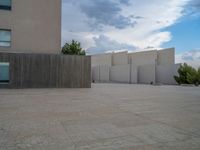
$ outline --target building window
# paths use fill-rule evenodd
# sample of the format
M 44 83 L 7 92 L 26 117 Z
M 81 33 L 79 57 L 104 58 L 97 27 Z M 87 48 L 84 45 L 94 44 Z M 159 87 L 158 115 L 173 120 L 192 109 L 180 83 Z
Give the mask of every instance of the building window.
M 8 30 L 0 29 L 0 47 L 10 47 L 11 45 L 11 30 Z
M 11 0 L 0 0 L 0 9 L 7 10 L 11 10 Z
M 0 84 L 4 83 L 8 83 L 9 81 L 9 63 L 5 62 L 0 62 Z

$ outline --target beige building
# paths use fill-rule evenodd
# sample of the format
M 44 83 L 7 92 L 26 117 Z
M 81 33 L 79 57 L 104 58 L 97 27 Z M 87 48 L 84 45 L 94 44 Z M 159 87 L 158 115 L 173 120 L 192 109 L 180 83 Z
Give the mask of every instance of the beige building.
M 12 85 L 16 81 L 11 77 L 17 76 L 18 78 L 23 77 L 23 74 L 17 75 L 14 71 L 15 69 L 20 70 L 20 67 L 24 67 L 22 64 L 17 67 L 17 61 L 16 64 L 12 64 L 13 60 L 9 60 L 5 61 L 5 58 L 9 58 L 11 53 L 15 55 L 20 52 L 24 57 L 23 61 L 25 61 L 29 69 L 25 72 L 32 74 L 31 70 L 35 69 L 27 62 L 35 59 L 33 53 L 40 53 L 36 57 L 43 56 L 42 54 L 56 54 L 60 53 L 61 49 L 61 0 L 0 0 L 0 55 L 3 57 L 0 57 L 0 85 L 6 83 Z M 30 58 L 25 60 L 25 55 L 29 55 L 30 53 Z M 33 64 L 37 66 L 37 61 L 32 61 L 32 65 Z M 45 64 L 49 64 L 48 60 Z M 31 80 L 31 76 L 28 80 Z M 39 72 L 40 70 L 36 71 Z M 18 55 L 17 54 L 16 59 Z M 15 56 L 12 57 L 15 58 Z
M 61 0 L 0 0 L 0 52 L 13 52 L 34 53 L 60 53 L 61 47 Z
M 175 80 L 174 79 L 174 75 L 177 75 L 177 71 L 180 65 L 181 64 L 175 64 L 175 49 L 173 48 L 168 48 L 170 49 L 166 49 L 157 51 L 157 50 L 137 52 L 132 53 L 124 52 L 116 53 L 112 53 L 96 55 L 92 56 L 92 80 L 96 82 L 114 82 L 127 83 L 138 84 L 136 83 L 145 84 L 176 84 Z

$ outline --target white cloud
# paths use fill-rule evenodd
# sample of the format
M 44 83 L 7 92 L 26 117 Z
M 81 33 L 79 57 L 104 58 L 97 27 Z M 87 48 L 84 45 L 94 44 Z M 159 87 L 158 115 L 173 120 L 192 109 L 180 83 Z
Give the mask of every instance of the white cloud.
M 148 47 L 161 47 L 162 44 L 171 40 L 172 37 L 170 32 L 163 30 L 167 27 L 176 23 L 183 14 L 184 7 L 188 2 L 190 0 L 169 0 L 165 1 L 157 0 L 140 0 L 142 1 L 134 0 L 83 0 L 79 1 L 71 0 L 64 0 L 63 7 L 63 43 L 72 39 L 79 40 L 83 45 L 85 49 L 91 49 L 99 51 L 102 47 L 94 39 L 98 37 L 103 34 L 107 39 L 107 41 L 115 41 L 113 46 L 114 50 L 123 48 L 121 43 L 142 49 Z M 103 53 L 107 47 L 110 51 L 111 46 L 109 44 L 110 42 L 105 43 L 104 50 L 102 50 Z M 103 37 L 98 40 L 105 40 Z
M 176 63 L 186 63 L 196 68 L 199 68 L 200 66 L 200 50 L 193 50 L 189 51 L 179 54 L 176 55 Z
M 184 5 L 188 4 L 186 3 L 188 2 L 183 0 L 181 1 L 174 0 L 162 1 L 158 0 L 155 0 L 151 1 L 132 1 L 132 6 L 131 4 L 128 8 L 124 8 L 123 14 L 131 15 L 132 14 L 143 17 L 143 19 L 137 20 L 137 24 L 132 28 L 130 27 L 122 30 L 118 30 L 114 29 L 106 32 L 107 33 L 106 35 L 115 40 L 120 41 L 126 43 L 134 44 L 136 46 L 141 48 L 141 49 L 146 47 L 149 46 L 159 47 L 165 42 L 170 41 L 172 37 L 170 33 L 167 31 L 161 31 L 165 28 L 176 23 L 181 16 L 183 15 L 182 12 L 184 8 Z
M 120 43 L 116 41 L 112 40 L 104 35 L 100 35 L 99 37 L 95 37 L 93 38 L 95 42 L 95 46 L 94 47 L 90 47 L 88 50 L 88 52 L 92 54 L 97 53 L 107 53 L 105 52 L 110 51 L 114 50 L 117 51 L 126 50 L 133 51 L 137 49 L 139 49 L 135 47 L 135 46 L 124 43 Z

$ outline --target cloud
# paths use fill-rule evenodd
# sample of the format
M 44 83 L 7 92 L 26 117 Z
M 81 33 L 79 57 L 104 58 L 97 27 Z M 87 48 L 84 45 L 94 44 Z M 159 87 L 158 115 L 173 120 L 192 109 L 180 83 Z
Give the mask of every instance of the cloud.
M 190 0 L 185 10 L 185 13 L 190 16 L 195 17 L 199 17 L 200 15 L 200 1 L 198 0 Z
M 128 6 L 130 4 L 130 0 L 120 0 L 120 3 Z
M 122 29 L 128 27 L 128 26 L 132 26 L 136 23 L 134 22 L 132 22 L 131 17 L 127 17 L 123 15 L 120 14 L 121 10 L 121 5 L 118 3 L 114 1 L 110 0 L 92 0 L 91 2 L 85 3 L 80 4 L 80 8 L 83 13 L 85 13 L 88 18 L 89 18 L 90 26 L 94 28 L 94 26 L 95 25 L 97 29 L 98 29 L 99 26 L 104 25 L 112 26 L 118 29 Z M 124 0 L 120 0 L 121 3 L 126 4 L 130 1 Z M 90 24 L 94 24 L 94 25 L 92 25 Z
M 95 46 L 94 47 L 90 47 L 87 51 L 87 53 L 91 54 L 102 53 L 109 51 L 125 50 L 128 50 L 133 51 L 137 49 L 135 46 L 126 44 L 124 43 L 120 43 L 116 41 L 112 40 L 108 37 L 104 35 L 100 35 L 99 37 L 95 37 L 93 38 L 95 42 Z
M 197 10 L 200 11 L 200 1 L 198 0 L 191 0 L 190 5 L 191 6 Z
M 143 49 L 147 47 L 162 47 L 162 44 L 171 40 L 172 36 L 170 32 L 165 30 L 165 28 L 175 24 L 183 15 L 183 10 L 190 0 L 170 0 L 166 1 L 156 0 L 152 0 L 151 3 L 146 0 L 142 1 L 134 0 L 83 0 L 79 1 L 73 0 L 63 0 L 62 31 L 62 43 L 72 39 L 79 40 L 82 44 L 84 49 L 92 49 L 97 52 L 104 52 L 111 49 L 121 49 L 122 45 L 127 45 L 136 47 Z M 114 44 L 113 48 L 108 44 L 102 45 L 100 41 Z M 127 46 L 127 50 L 129 47 Z
M 200 50 L 190 50 L 192 51 L 184 52 L 182 55 L 182 59 L 185 60 L 191 60 L 200 59 Z
M 176 63 L 186 63 L 196 68 L 200 67 L 200 50 L 190 50 L 192 51 L 188 51 L 181 54 L 177 54 L 176 57 Z

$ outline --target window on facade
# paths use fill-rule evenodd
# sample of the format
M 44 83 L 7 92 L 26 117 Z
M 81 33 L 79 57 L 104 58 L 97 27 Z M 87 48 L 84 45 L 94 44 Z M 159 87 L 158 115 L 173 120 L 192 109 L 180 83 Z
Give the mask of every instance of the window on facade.
M 5 62 L 0 62 L 0 84 L 4 83 L 8 83 L 9 81 L 9 63 Z
M 11 10 L 11 0 L 0 0 L 0 9 L 9 10 Z
M 0 47 L 10 47 L 11 45 L 11 30 L 4 30 L 0 29 Z

